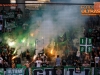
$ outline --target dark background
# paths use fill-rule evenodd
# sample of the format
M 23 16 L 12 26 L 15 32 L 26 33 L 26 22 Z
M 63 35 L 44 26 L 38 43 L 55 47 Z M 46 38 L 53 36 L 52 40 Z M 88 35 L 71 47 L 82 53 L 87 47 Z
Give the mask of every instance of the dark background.
M 10 3 L 10 0 L 0 0 L 0 4 L 3 3 Z

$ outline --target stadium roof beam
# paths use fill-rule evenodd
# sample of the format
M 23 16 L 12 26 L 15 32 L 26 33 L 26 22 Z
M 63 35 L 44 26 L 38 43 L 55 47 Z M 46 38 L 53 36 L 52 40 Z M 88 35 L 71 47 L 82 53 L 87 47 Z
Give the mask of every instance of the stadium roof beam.
M 44 3 L 29 3 L 21 2 L 19 3 L 11 3 L 14 4 L 48 4 L 61 5 L 94 5 L 94 3 L 56 3 L 52 2 Z M 5 3 L 3 4 L 7 4 L 9 3 Z

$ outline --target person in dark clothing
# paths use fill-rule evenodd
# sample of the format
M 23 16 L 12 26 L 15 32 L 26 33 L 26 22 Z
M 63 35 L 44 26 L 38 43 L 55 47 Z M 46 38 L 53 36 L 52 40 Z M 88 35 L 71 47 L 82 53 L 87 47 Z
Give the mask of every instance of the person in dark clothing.
M 11 68 L 12 62 L 11 64 L 12 59 L 12 55 L 9 51 L 8 55 L 9 59 L 8 57 L 8 62 Z
M 62 64 L 62 66 L 66 66 L 66 59 L 64 58 L 62 58 L 62 62 L 61 60 Z
M 43 62 L 42 65 L 42 67 L 47 67 L 47 66 L 46 62 Z
M 77 64 L 77 60 L 74 60 L 73 62 L 73 66 L 76 66 Z
M 6 68 L 10 67 L 9 66 L 8 61 L 7 63 L 4 59 L 3 64 L 4 71 L 6 71 Z
M 95 67 L 95 62 L 93 58 L 91 58 L 91 67 Z
M 26 54 L 26 58 L 29 62 L 30 60 L 30 53 L 27 49 Z
M 30 66 L 31 62 L 30 64 L 28 60 L 25 65 L 26 67 L 24 75 L 31 75 L 31 70 Z

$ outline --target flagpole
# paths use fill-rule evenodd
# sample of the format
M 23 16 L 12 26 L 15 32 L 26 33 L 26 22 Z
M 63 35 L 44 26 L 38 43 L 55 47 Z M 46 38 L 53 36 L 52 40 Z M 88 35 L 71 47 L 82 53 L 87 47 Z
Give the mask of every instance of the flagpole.
M 35 51 L 36 49 L 36 38 L 35 40 Z
M 44 37 L 42 37 L 43 43 L 43 55 L 44 53 Z
M 58 52 L 58 42 L 57 44 L 57 54 Z
M 37 45 L 37 39 L 35 39 L 35 53 L 36 55 Z

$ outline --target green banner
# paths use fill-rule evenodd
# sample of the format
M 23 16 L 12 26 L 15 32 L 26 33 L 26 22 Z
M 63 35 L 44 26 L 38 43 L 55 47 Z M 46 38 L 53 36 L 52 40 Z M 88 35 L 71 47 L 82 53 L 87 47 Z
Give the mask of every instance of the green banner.
M 92 45 L 92 38 L 87 38 L 87 45 Z
M 85 46 L 80 46 L 80 52 L 85 52 Z
M 89 54 L 92 50 L 92 46 L 87 46 L 87 51 Z
M 44 67 L 39 68 L 35 68 L 37 67 L 33 68 L 32 74 L 33 73 L 32 75 L 92 75 L 91 70 L 90 72 L 91 68 L 89 67 L 80 67 L 80 72 L 78 73 L 77 74 L 78 70 L 79 69 L 75 70 L 76 67 L 72 66 L 66 66 L 63 68 L 52 67 L 48 67 L 42 68 Z M 64 68 L 64 72 L 63 70 Z M 75 73 L 75 71 L 76 71 L 76 72 Z
M 80 44 L 84 44 L 82 45 L 86 44 L 86 38 L 80 38 Z
M 92 70 L 92 68 L 90 67 L 80 67 L 80 72 L 78 70 L 78 68 L 76 71 L 76 67 L 72 66 L 66 66 L 62 67 L 58 66 L 61 68 L 53 67 L 45 67 L 35 68 L 37 67 L 32 68 L 31 72 L 32 74 L 30 75 L 57 75 L 55 74 L 60 75 L 100 75 L 100 68 L 96 68 Z M 11 69 L 13 68 L 7 68 L 6 71 L 6 75 L 24 75 L 25 73 L 24 74 L 25 70 L 26 69 L 21 68 L 17 68 Z M 4 70 L 2 69 L 0 69 L 0 75 L 4 75 Z M 78 72 L 80 73 L 78 73 L 76 72 Z
M 4 75 L 4 69 L 0 68 L 0 75 Z
M 100 75 L 100 68 L 95 68 L 94 71 L 95 74 L 93 75 Z
M 7 68 L 6 71 L 6 75 L 24 75 L 24 69 L 22 68 L 17 68 L 13 69 L 11 68 Z
M 80 52 L 85 52 L 90 53 L 92 50 L 92 39 L 90 38 L 80 38 Z

